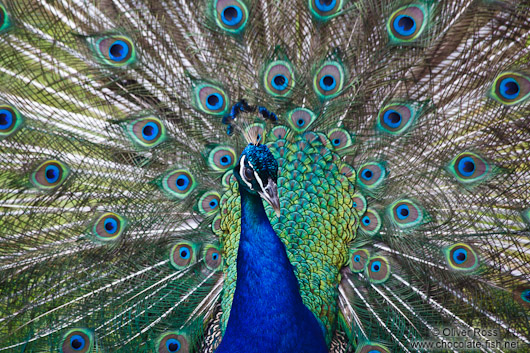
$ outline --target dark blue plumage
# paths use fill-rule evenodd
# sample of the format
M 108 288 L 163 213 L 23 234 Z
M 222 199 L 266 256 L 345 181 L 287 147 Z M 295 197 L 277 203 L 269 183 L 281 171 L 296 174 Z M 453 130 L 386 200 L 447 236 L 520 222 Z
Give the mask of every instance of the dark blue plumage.
M 262 185 L 276 184 L 277 163 L 266 146 L 249 145 L 244 151 L 234 174 L 238 180 L 241 199 L 241 233 L 237 261 L 237 283 L 226 331 L 217 353 L 254 352 L 302 352 L 306 353 L 327 352 L 323 329 L 315 317 L 303 303 L 300 295 L 298 282 L 288 258 L 285 247 L 273 229 L 266 214 L 260 197 L 261 191 L 249 186 L 244 179 L 247 173 L 239 171 L 253 167 Z
M 260 197 L 241 188 L 242 216 L 241 225 L 242 229 L 238 254 L 237 271 L 238 275 L 237 284 L 227 329 L 217 353 L 254 352 L 327 352 L 322 329 L 313 314 L 305 307 L 300 296 L 298 284 L 284 246 L 272 228 L 266 215 Z

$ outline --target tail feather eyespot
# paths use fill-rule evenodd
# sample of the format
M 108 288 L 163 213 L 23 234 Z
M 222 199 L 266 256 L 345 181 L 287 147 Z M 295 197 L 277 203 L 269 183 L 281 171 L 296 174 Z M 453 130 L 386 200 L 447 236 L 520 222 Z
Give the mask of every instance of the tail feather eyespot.
M 313 80 L 313 87 L 318 97 L 323 100 L 331 99 L 339 95 L 343 87 L 345 79 L 345 71 L 342 65 L 335 61 L 327 61 L 317 70 Z
M 369 236 L 373 236 L 377 234 L 381 228 L 382 225 L 381 218 L 378 213 L 378 212 L 373 209 L 369 208 L 360 219 L 360 229 L 362 233 Z
M 134 144 L 143 148 L 151 148 L 156 146 L 163 142 L 166 138 L 166 129 L 161 120 L 155 117 L 144 117 L 135 120 L 127 124 L 126 130 L 129 137 Z
M 190 342 L 187 335 L 185 333 L 178 331 L 170 331 L 164 333 L 158 337 L 155 343 L 155 351 L 158 353 L 189 353 L 191 348 Z
M 343 0 L 309 0 L 309 8 L 314 18 L 319 21 L 325 22 L 338 15 L 342 9 L 343 4 Z
M 230 103 L 229 98 L 225 91 L 221 87 L 207 83 L 203 83 L 195 86 L 193 90 L 193 101 L 195 108 L 204 113 L 216 116 L 222 116 L 226 114 L 230 107 Z
M 389 279 L 391 272 L 390 263 L 385 257 L 381 256 L 376 256 L 368 259 L 365 271 L 368 278 L 372 283 L 377 284 L 384 283 Z
M 171 250 L 170 255 L 170 262 L 172 266 L 178 270 L 181 270 L 196 262 L 196 250 L 197 246 L 193 243 L 188 241 L 181 241 L 174 245 Z
M 265 69 L 263 77 L 263 84 L 267 92 L 274 97 L 288 97 L 293 91 L 296 85 L 294 73 L 294 70 L 289 62 L 284 60 L 278 60 L 270 63 Z
M 460 271 L 473 271 L 477 269 L 479 265 L 479 259 L 476 253 L 471 246 L 463 243 L 458 243 L 448 247 L 444 250 L 446 257 L 447 262 L 452 269 Z
M 91 330 L 81 328 L 77 328 L 69 331 L 63 336 L 62 342 L 60 346 L 60 353 L 89 353 L 93 351 L 94 341 L 94 336 Z
M 161 181 L 161 188 L 168 196 L 173 197 L 179 199 L 184 199 L 194 190 L 196 186 L 196 182 L 194 178 L 190 172 L 184 169 L 177 169 L 169 172 L 164 175 Z
M 115 213 L 111 212 L 105 212 L 99 216 L 93 224 L 92 229 L 92 234 L 95 239 L 105 242 L 114 241 L 118 239 L 123 233 L 126 227 L 127 223 L 125 218 Z
M 220 172 L 224 172 L 234 167 L 237 161 L 236 156 L 235 150 L 230 147 L 220 146 L 211 150 L 208 156 L 208 165 L 213 169 Z
M 132 40 L 127 36 L 116 34 L 118 35 L 109 35 L 92 38 L 88 38 L 89 43 L 92 48 L 97 59 L 104 64 L 116 68 L 129 66 L 135 63 L 137 59 L 137 52 Z
M 30 178 L 32 183 L 38 188 L 42 190 L 52 190 L 60 186 L 66 179 L 69 176 L 70 172 L 69 168 L 65 164 L 58 160 L 48 160 L 41 164 L 36 169 L 32 174 Z
M 213 6 L 215 21 L 218 27 L 230 34 L 237 34 L 242 32 L 246 27 L 249 17 L 249 13 L 247 7 L 243 1 L 237 0 L 214 0 Z
M 18 110 L 13 107 L 9 105 L 2 104 L 0 107 L 0 140 L 9 136 L 16 132 L 20 127 L 23 121 L 22 116 Z
M 530 97 L 530 77 L 520 73 L 512 72 L 504 72 L 495 78 L 494 82 L 489 93 L 489 96 L 499 102 L 505 105 L 514 105 L 522 102 L 526 100 Z
M 387 22 L 387 29 L 391 43 L 398 44 L 410 43 L 416 41 L 425 31 L 428 20 L 428 13 L 426 8 L 419 4 L 414 4 L 399 8 L 398 10 L 394 11 Z
M 352 251 L 351 249 L 351 254 L 349 264 L 350 262 L 350 270 L 355 273 L 359 273 L 364 271 L 365 269 L 366 264 L 370 255 L 369 251 L 365 249 L 353 249 Z
M 207 268 L 213 271 L 219 270 L 221 267 L 223 261 L 221 252 L 218 246 L 210 244 L 205 246 L 205 248 L 203 252 L 203 260 Z

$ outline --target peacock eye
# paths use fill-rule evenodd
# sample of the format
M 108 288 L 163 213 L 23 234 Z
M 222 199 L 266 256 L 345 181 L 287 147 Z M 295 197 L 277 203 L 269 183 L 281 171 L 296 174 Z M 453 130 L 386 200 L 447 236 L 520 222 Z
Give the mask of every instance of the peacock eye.
M 31 178 L 31 182 L 38 188 L 42 190 L 51 190 L 56 188 L 63 183 L 68 176 L 70 172 L 69 168 L 63 163 L 57 160 L 48 160 L 43 163 L 32 173 Z
M 253 180 L 254 178 L 254 173 L 252 169 L 247 167 L 245 167 L 244 171 L 244 175 L 247 180 Z
M 325 100 L 330 99 L 335 97 L 339 94 L 343 87 L 344 80 L 345 74 L 344 68 L 337 62 L 333 61 L 326 62 L 319 68 L 314 76 L 313 83 L 314 89 L 316 93 L 320 99 Z
M 207 114 L 218 116 L 222 116 L 226 114 L 230 107 L 229 98 L 226 92 L 220 87 L 207 83 L 202 83 L 194 87 L 193 102 L 195 108 Z
M 427 25 L 428 19 L 428 10 L 422 6 L 416 5 L 409 5 L 399 9 L 393 13 L 387 23 L 387 29 L 392 43 L 397 44 L 412 42 L 418 39 L 424 31 Z
M 214 11 L 216 18 L 216 22 L 219 27 L 229 33 L 233 34 L 237 34 L 244 30 L 247 22 L 249 13 L 247 8 L 243 1 L 239 0 L 216 0 L 214 3 Z
M 205 252 L 204 250 L 203 260 L 206 265 L 208 269 L 214 271 L 219 269 L 221 264 L 222 264 L 222 257 L 220 251 L 216 246 L 212 245 L 207 245 Z
M 269 94 L 276 97 L 286 97 L 290 95 L 295 87 L 294 72 L 289 62 L 280 60 L 272 62 L 266 67 L 263 80 L 264 87 Z
M 351 260 L 350 268 L 352 272 L 359 273 L 363 271 L 368 258 L 370 257 L 368 250 L 362 249 L 353 249 L 353 252 L 351 256 L 352 262 Z
M 178 331 L 171 331 L 163 334 L 158 338 L 155 347 L 157 347 L 156 352 L 161 353 L 170 353 L 177 352 L 182 353 L 190 351 L 190 343 L 186 334 Z
M 370 282 L 377 284 L 383 283 L 389 278 L 391 273 L 390 269 L 390 265 L 388 261 L 385 257 L 381 256 L 376 256 L 378 257 L 373 257 L 369 259 L 366 268 L 365 266 L 365 271 Z
M 310 10 L 316 20 L 320 21 L 325 22 L 337 15 L 340 11 L 343 4 L 343 0 L 309 0 L 309 6 Z
M 479 258 L 474 250 L 469 245 L 462 243 L 458 243 L 449 247 L 444 250 L 448 264 L 450 265 L 452 269 L 462 271 L 474 271 L 479 265 Z
M 92 46 L 95 53 L 100 60 L 105 64 L 114 67 L 124 67 L 133 64 L 137 59 L 137 53 L 132 40 L 127 37 L 119 35 L 112 35 L 99 38 L 96 39 Z
M 316 120 L 316 115 L 311 111 L 305 108 L 296 108 L 288 113 L 288 120 L 292 128 L 297 132 L 302 132 L 306 130 L 309 126 L 311 124 Z
M 412 126 L 415 120 L 420 114 L 421 110 L 413 104 L 405 103 L 393 103 L 382 107 L 377 116 L 376 128 L 384 133 L 396 136 L 403 134 Z
M 170 262 L 173 267 L 179 270 L 183 269 L 195 262 L 196 256 L 195 246 L 193 243 L 186 241 L 181 241 L 172 247 L 170 254 Z
M 236 160 L 236 156 L 235 152 L 233 148 L 220 146 L 215 148 L 209 153 L 208 162 L 211 168 L 217 171 L 222 172 L 226 171 L 234 166 Z
M 124 217 L 112 212 L 106 212 L 98 217 L 94 223 L 92 227 L 92 234 L 97 240 L 106 242 L 113 241 L 117 240 L 121 235 L 126 227 L 127 221 Z
M 21 124 L 23 119 L 20 113 L 14 108 L 8 105 L 0 105 L 0 140 L 12 134 L 17 131 Z
M 155 117 L 146 117 L 137 119 L 129 123 L 126 128 L 127 135 L 136 146 L 143 148 L 151 148 L 156 146 L 163 142 L 166 138 L 166 130 L 162 121 Z
M 530 77 L 514 72 L 506 72 L 501 74 L 496 78 L 489 94 L 490 97 L 505 105 L 512 105 L 520 103 L 526 100 L 530 97 Z
M 79 328 L 77 329 L 73 329 L 67 332 L 63 338 L 60 351 L 64 353 L 86 353 L 91 352 L 94 341 L 93 333 L 87 329 Z

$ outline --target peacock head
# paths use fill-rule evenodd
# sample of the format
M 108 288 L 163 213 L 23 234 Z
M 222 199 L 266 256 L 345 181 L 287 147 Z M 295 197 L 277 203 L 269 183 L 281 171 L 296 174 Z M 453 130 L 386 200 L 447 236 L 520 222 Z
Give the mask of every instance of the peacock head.
M 261 198 L 268 202 L 273 208 L 278 216 L 280 215 L 280 205 L 277 187 L 278 163 L 266 145 L 254 144 L 251 143 L 244 149 L 234 170 L 234 174 L 239 184 L 240 189 L 243 189 L 252 194 L 259 194 Z

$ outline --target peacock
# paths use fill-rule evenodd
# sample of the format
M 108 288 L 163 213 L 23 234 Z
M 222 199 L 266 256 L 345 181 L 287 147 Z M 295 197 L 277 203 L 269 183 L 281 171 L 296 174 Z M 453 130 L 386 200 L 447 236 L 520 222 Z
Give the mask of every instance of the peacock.
M 530 2 L 511 0 L 193 0 L 0 0 L 0 352 L 54 352 L 67 353 L 158 352 L 257 353 L 530 352 Z

